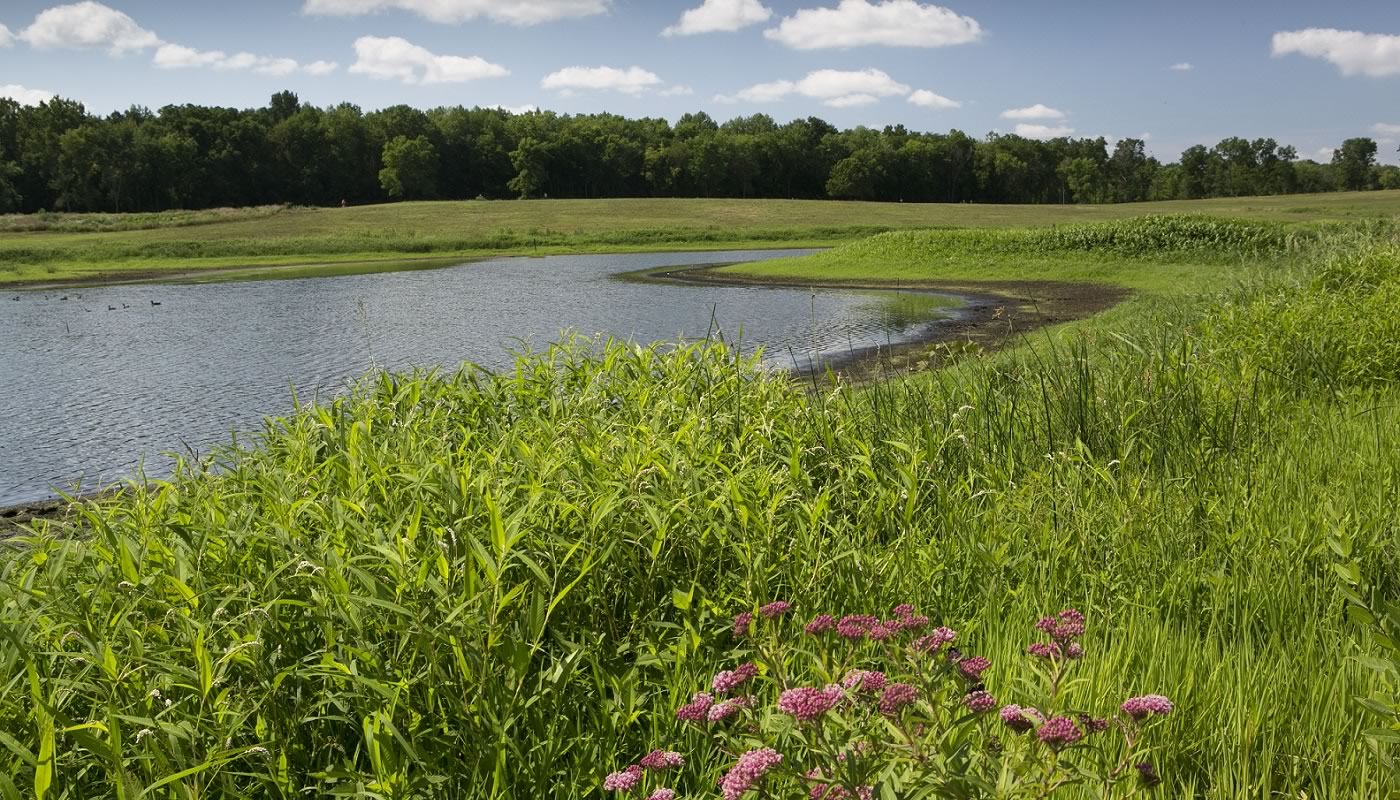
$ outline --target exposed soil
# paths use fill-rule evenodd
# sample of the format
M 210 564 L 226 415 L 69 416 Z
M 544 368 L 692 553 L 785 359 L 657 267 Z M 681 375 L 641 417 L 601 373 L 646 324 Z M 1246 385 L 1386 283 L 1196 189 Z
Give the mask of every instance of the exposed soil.
M 62 499 L 48 499 L 8 507 L 0 508 L 0 540 L 25 533 L 22 527 L 41 519 L 59 520 L 71 511 L 71 503 Z
M 850 381 L 863 382 L 941 367 L 962 356 L 997 350 L 1018 338 L 1043 327 L 1093 316 L 1123 301 L 1132 293 L 1126 288 L 1101 284 L 1042 281 L 946 281 L 888 282 L 851 280 L 817 281 L 746 276 L 715 272 L 715 265 L 649 273 L 649 277 L 696 283 L 748 286 L 800 286 L 806 288 L 829 288 L 924 291 L 960 297 L 966 304 L 952 311 L 952 318 L 927 327 L 926 333 L 914 341 L 897 345 L 866 348 L 830 360 L 821 368 Z M 809 370 L 800 375 L 810 380 L 817 377 Z

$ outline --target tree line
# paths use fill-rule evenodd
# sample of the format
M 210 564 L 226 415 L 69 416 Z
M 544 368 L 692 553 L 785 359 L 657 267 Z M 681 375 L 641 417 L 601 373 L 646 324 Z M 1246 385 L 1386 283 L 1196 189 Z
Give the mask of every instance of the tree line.
M 961 132 L 921 133 L 898 126 L 841 130 L 815 116 L 780 124 L 766 114 L 743 116 L 721 123 L 704 113 L 687 114 L 673 124 L 658 118 L 630 119 L 611 114 L 561 115 L 546 111 L 519 113 L 487 108 L 444 107 L 423 111 L 402 104 L 367 113 L 348 102 L 324 109 L 301 103 L 294 93 L 280 92 L 263 108 L 244 110 L 186 104 L 93 116 L 78 102 L 60 98 L 30 107 L 0 97 L 0 211 L 151 211 L 285 203 L 323 206 L 380 202 L 389 199 L 548 197 L 569 198 L 646 197 L 816 198 L 922 202 L 1038 203 L 1107 203 L 1400 187 L 1400 167 L 1377 165 L 1377 144 L 1369 138 L 1348 139 L 1326 164 L 1298 158 L 1296 151 L 1271 139 L 1228 138 L 1211 147 L 1194 146 L 1166 165 L 1148 155 L 1140 139 L 1058 138 L 1044 141 L 997 133 L 978 139 Z

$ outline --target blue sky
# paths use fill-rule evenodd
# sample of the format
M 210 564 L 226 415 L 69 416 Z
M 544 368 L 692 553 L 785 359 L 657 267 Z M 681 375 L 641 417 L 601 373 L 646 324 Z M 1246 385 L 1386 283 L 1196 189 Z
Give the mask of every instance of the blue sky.
M 95 111 L 188 102 L 246 107 L 262 105 L 271 93 L 287 87 L 318 106 L 348 100 L 370 109 L 392 104 L 535 106 L 565 112 L 601 111 L 672 118 L 701 109 L 721 119 L 761 111 L 781 120 L 816 114 L 840 126 L 902 124 L 918 130 L 1022 131 L 1030 135 L 1149 136 L 1149 150 L 1173 160 L 1184 147 L 1233 135 L 1274 137 L 1313 158 L 1352 135 L 1382 139 L 1382 160 L 1400 162 L 1400 16 L 1391 0 L 1361 0 L 1327 5 L 1293 0 L 1044 2 L 1040 0 L 943 0 L 947 6 L 919 0 L 246 0 L 242 2 L 123 0 L 69 4 L 40 0 L 5 0 L 0 18 L 0 93 L 33 99 L 51 93 L 78 99 Z

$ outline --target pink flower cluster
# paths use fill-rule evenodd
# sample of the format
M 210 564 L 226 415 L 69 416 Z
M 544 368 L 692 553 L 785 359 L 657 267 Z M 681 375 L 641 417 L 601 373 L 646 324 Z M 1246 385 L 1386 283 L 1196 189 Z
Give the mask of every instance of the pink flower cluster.
M 1075 639 L 1082 635 L 1085 629 L 1085 616 L 1077 610 L 1072 608 L 1062 611 L 1054 617 L 1046 617 L 1039 620 L 1036 625 L 1037 629 L 1049 635 L 1057 642 L 1066 643 Z
M 883 672 L 864 670 L 854 670 L 845 677 L 842 682 L 843 687 L 849 691 L 858 692 L 878 693 L 884 689 L 887 683 L 887 679 Z
M 895 683 L 887 686 L 881 696 L 879 703 L 879 710 L 883 715 L 893 717 L 917 699 L 918 691 L 914 686 L 902 683 Z
M 1056 749 L 1072 744 L 1082 738 L 1083 734 L 1070 718 L 1062 716 L 1057 716 L 1045 722 L 1037 732 L 1038 738 L 1044 743 Z
M 833 685 L 824 688 L 802 687 L 785 690 L 779 697 L 778 707 L 780 711 L 789 715 L 800 721 L 806 722 L 818 719 L 842 700 L 846 696 L 841 687 Z
M 1000 712 L 1001 719 L 1006 726 L 1016 733 L 1023 733 L 1031 730 L 1043 722 L 1044 718 L 1036 709 L 1012 704 L 1003 707 Z
M 1154 714 L 1164 716 L 1170 714 L 1174 707 L 1171 701 L 1164 696 L 1156 694 L 1130 698 L 1121 705 L 1122 711 L 1136 720 L 1142 720 Z
M 629 792 L 635 789 L 640 783 L 642 776 L 642 767 L 638 765 L 632 765 L 622 771 L 610 773 L 603 782 L 603 791 L 618 792 Z
M 813 800 L 850 800 L 852 794 L 842 786 L 834 784 L 818 783 L 809 790 L 809 797 Z M 855 797 L 859 800 L 874 800 L 874 788 L 870 786 L 863 786 L 858 789 Z M 808 773 L 808 777 L 818 777 L 820 774 L 819 770 L 813 770 Z
M 661 771 L 684 766 L 685 760 L 678 752 L 654 750 L 642 758 L 637 764 L 644 769 L 654 771 Z
M 718 694 L 726 694 L 754 677 L 758 674 L 757 666 L 750 662 L 742 665 L 734 670 L 721 671 L 714 676 L 712 683 L 712 691 Z
M 774 619 L 783 615 L 790 611 L 792 607 L 791 604 L 785 601 L 775 601 L 762 606 L 759 610 L 759 614 L 766 619 Z
M 1062 650 L 1058 643 L 1052 642 L 1038 642 L 1030 644 L 1027 648 L 1027 653 L 1032 656 L 1045 659 L 1059 659 L 1062 655 Z
M 996 701 L 993 695 L 985 691 L 975 691 L 965 696 L 964 701 L 964 705 L 971 711 L 975 713 L 983 713 L 991 710 L 996 707 Z
M 674 790 L 667 788 L 658 788 L 648 796 L 647 800 L 674 800 L 676 793 Z
M 719 786 L 724 800 L 737 800 L 761 781 L 766 773 L 783 761 L 783 756 L 771 747 L 748 751 L 741 755 L 735 765 L 721 778 Z
M 703 723 L 707 721 L 707 715 L 713 703 L 714 699 L 711 694 L 704 692 L 698 692 L 693 696 L 691 701 L 679 708 L 676 712 L 676 718 L 681 721 L 695 723 Z
M 963 659 L 958 662 L 958 669 L 967 679 L 975 681 L 980 679 L 981 674 L 991 667 L 991 662 L 985 657 L 978 656 Z
M 874 615 L 856 615 L 852 614 L 841 618 L 836 624 L 836 632 L 842 637 L 854 641 L 864 639 L 871 629 L 881 623 Z
M 751 698 L 732 698 L 716 703 L 710 707 L 706 715 L 707 721 L 712 723 L 724 721 L 746 708 L 752 708 L 755 699 Z
M 804 629 L 806 634 L 815 636 L 827 633 L 835 629 L 837 624 L 835 618 L 828 614 L 822 614 L 815 617 L 806 625 Z
M 734 617 L 732 625 L 732 632 L 735 637 L 742 638 L 749 636 L 752 631 L 754 616 L 751 612 L 746 611 L 738 614 Z
M 1081 713 L 1078 717 L 1079 724 L 1086 734 L 1092 734 L 1101 732 L 1108 729 L 1110 723 L 1108 719 L 1099 717 L 1095 717 L 1089 714 Z
M 945 627 L 940 627 L 935 629 L 929 634 L 920 638 L 914 642 L 914 649 L 919 652 L 928 653 L 936 652 L 946 644 L 953 642 L 957 636 L 957 632 Z

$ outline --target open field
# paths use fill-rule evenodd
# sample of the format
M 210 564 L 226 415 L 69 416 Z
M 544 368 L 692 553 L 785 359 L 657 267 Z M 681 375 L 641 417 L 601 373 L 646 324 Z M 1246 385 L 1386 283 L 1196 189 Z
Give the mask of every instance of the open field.
M 734 668 L 730 616 L 775 598 L 792 601 L 798 620 L 757 682 L 822 687 L 843 674 L 809 666 L 800 625 L 817 612 L 886 614 L 903 601 L 956 630 L 962 652 L 991 659 L 984 683 L 1000 702 L 1103 714 L 1129 695 L 1161 692 L 1176 704 L 1141 752 L 1106 733 L 1060 758 L 991 716 L 955 723 L 926 769 L 958 774 L 963 797 L 1011 796 L 991 789 L 1034 767 L 1031 797 L 1071 758 L 1150 760 L 1164 782 L 1155 797 L 1384 798 L 1400 790 L 1400 775 L 1382 762 L 1400 722 L 1361 708 L 1396 702 L 1395 662 L 1342 589 L 1378 608 L 1400 596 L 1400 237 L 1393 223 L 1330 225 L 1169 218 L 1060 228 L 888 233 L 809 258 L 733 269 L 732 273 L 787 280 L 917 283 L 1039 278 L 1106 281 L 1135 289 L 1135 297 L 1095 318 L 1037 332 L 1004 351 L 862 388 L 806 388 L 713 347 L 682 350 L 573 343 L 521 359 L 512 371 L 369 376 L 356 396 L 269 422 L 259 447 L 191 465 L 173 480 L 88 503 L 72 522 L 42 523 L 0 559 L 0 742 L 16 756 L 0 774 L 0 796 L 111 797 L 596 797 L 605 775 L 656 748 L 680 750 L 687 765 L 666 777 L 686 797 L 714 796 L 715 778 L 735 759 L 674 713 L 719 670 Z M 1059 702 L 1039 696 L 1026 650 L 1037 616 L 1073 605 L 1086 613 L 1085 655 Z M 764 707 L 740 712 L 754 726 L 746 744 L 803 752 L 805 733 L 780 712 Z M 1104 788 L 1091 770 L 1055 797 L 1126 797 L 1135 782 Z M 769 797 L 809 797 L 799 764 L 768 783 Z M 821 730 L 847 743 L 893 737 L 883 726 L 847 733 L 837 720 Z M 847 665 L 874 663 L 888 648 L 867 641 L 844 652 Z M 942 697 L 922 694 L 909 715 L 933 714 Z M 874 777 L 893 797 L 904 774 Z
M 1045 226 L 1116 219 L 1152 214 L 1196 213 L 1293 222 L 1385 218 L 1400 214 L 1399 191 L 1090 206 L 852 203 L 827 201 L 655 200 L 423 202 L 341 209 L 257 209 L 142 215 L 48 215 L 47 221 L 28 217 L 0 218 L 0 283 L 73 280 L 236 266 L 308 265 L 435 256 L 471 257 L 510 254 L 825 246 L 893 229 L 963 227 Z M 46 226 L 48 231 L 6 232 Z

